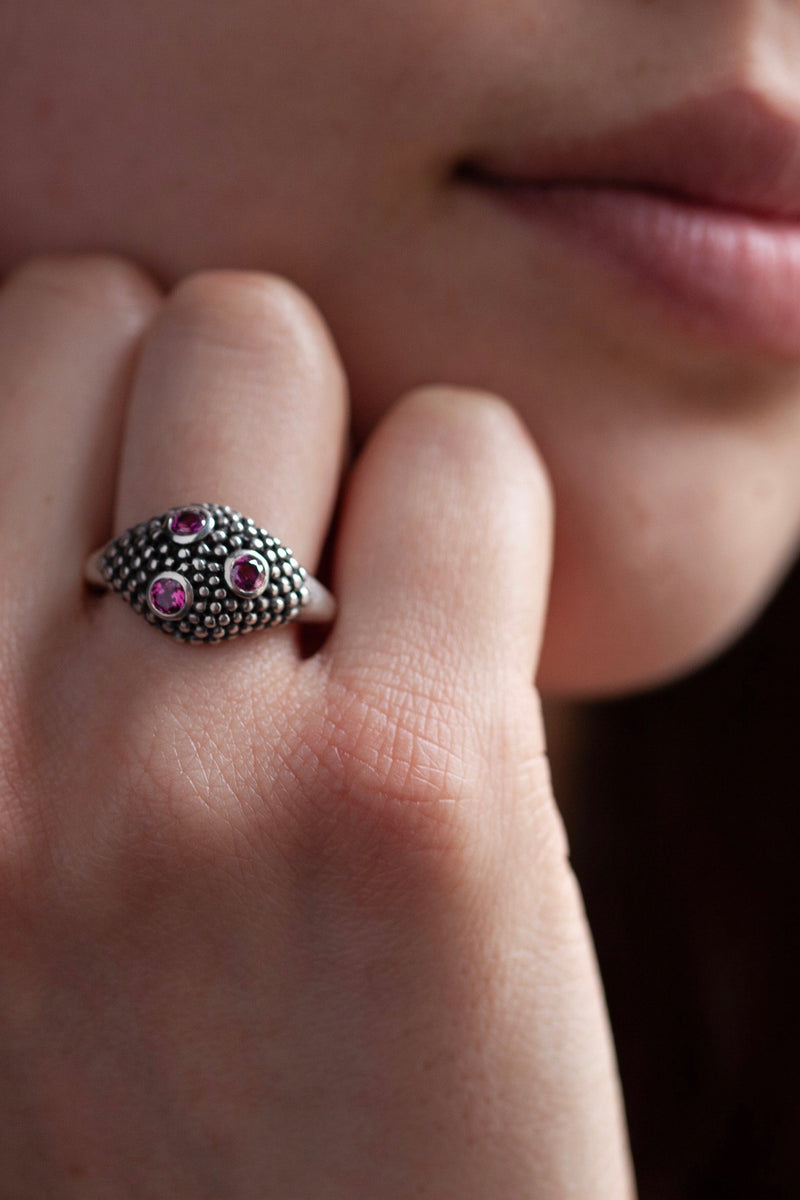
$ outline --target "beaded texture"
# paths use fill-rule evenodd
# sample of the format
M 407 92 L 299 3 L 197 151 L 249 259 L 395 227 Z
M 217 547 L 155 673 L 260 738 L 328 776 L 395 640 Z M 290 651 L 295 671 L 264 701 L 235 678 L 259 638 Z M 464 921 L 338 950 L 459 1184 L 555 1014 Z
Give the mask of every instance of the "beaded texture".
M 207 503 L 181 506 L 129 529 L 103 549 L 99 570 L 107 584 L 149 622 L 177 641 L 211 644 L 294 620 L 310 599 L 306 571 L 280 541 L 250 519 L 226 506 Z M 259 592 L 250 596 L 234 585 L 236 580 L 253 581 Z M 177 615 L 166 615 L 167 608 Z

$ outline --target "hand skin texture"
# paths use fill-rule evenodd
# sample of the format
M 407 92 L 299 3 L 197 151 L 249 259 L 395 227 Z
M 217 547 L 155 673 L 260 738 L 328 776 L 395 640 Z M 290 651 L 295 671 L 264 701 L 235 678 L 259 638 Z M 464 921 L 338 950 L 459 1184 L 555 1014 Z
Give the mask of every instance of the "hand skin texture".
M 482 391 L 432 385 L 401 396 L 377 425 L 350 472 L 331 537 L 339 615 L 324 645 L 305 655 L 294 627 L 211 648 L 175 644 L 113 597 L 87 593 L 80 576 L 84 556 L 113 533 L 180 502 L 219 498 L 269 525 L 314 572 L 333 517 L 348 423 L 346 378 L 322 316 L 298 288 L 277 276 L 228 271 L 191 274 L 165 297 L 132 262 L 90 255 L 35 258 L 7 276 L 0 291 L 0 445 L 0 539 L 6 568 L 0 580 L 0 1198 L 130 1200 L 411 1200 L 628 1200 L 633 1195 L 613 1053 L 590 939 L 550 784 L 534 677 L 549 586 L 552 511 L 548 479 L 526 430 L 506 402 Z

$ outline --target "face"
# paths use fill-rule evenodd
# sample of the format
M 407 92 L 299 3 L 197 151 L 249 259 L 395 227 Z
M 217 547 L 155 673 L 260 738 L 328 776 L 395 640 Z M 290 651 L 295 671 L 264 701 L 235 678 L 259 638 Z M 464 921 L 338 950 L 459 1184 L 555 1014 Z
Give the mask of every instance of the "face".
M 73 6 L 58 0 L 12 0 L 0 38 L 0 144 L 4 146 L 0 200 L 0 273 L 29 254 L 56 249 L 109 249 L 137 258 L 165 284 L 204 266 L 258 268 L 286 275 L 310 293 L 330 325 L 350 378 L 357 440 L 407 388 L 436 381 L 482 387 L 504 395 L 522 412 L 552 474 L 557 512 L 555 565 L 540 679 L 543 689 L 598 694 L 646 685 L 682 672 L 715 651 L 753 615 L 791 560 L 800 521 L 800 148 L 799 8 L 782 0 L 503 0 L 346 0 L 167 0 Z

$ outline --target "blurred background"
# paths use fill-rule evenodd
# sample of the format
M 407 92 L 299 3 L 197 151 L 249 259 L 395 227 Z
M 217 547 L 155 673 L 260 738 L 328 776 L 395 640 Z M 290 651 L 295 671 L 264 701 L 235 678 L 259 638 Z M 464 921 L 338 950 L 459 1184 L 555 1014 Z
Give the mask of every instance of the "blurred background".
M 569 709 L 568 724 L 583 748 L 562 784 L 555 769 L 557 793 L 581 798 L 564 805 L 575 868 L 582 886 L 603 974 L 620 1063 L 641 1200 L 696 1200 L 720 1197 L 753 1200 L 800 1198 L 800 917 L 798 851 L 800 847 L 800 569 L 796 569 L 756 626 L 728 654 L 688 680 L 642 697 Z

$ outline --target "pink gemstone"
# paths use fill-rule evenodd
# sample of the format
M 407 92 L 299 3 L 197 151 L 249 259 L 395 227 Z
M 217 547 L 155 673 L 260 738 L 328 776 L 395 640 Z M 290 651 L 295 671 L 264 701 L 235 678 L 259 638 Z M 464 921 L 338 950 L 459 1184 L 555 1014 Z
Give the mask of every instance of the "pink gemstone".
M 172 617 L 181 612 L 186 604 L 187 597 L 185 587 L 175 580 L 167 578 L 155 580 L 151 586 L 149 596 L 152 608 L 158 613 L 166 617 Z
M 256 593 L 263 587 L 266 577 L 265 572 L 260 562 L 253 557 L 245 554 L 236 558 L 230 569 L 230 578 L 235 588 L 244 593 Z
M 179 536 L 192 536 L 200 532 L 206 524 L 206 517 L 204 513 L 196 509 L 187 508 L 174 514 L 170 520 L 169 527 L 171 532 Z

